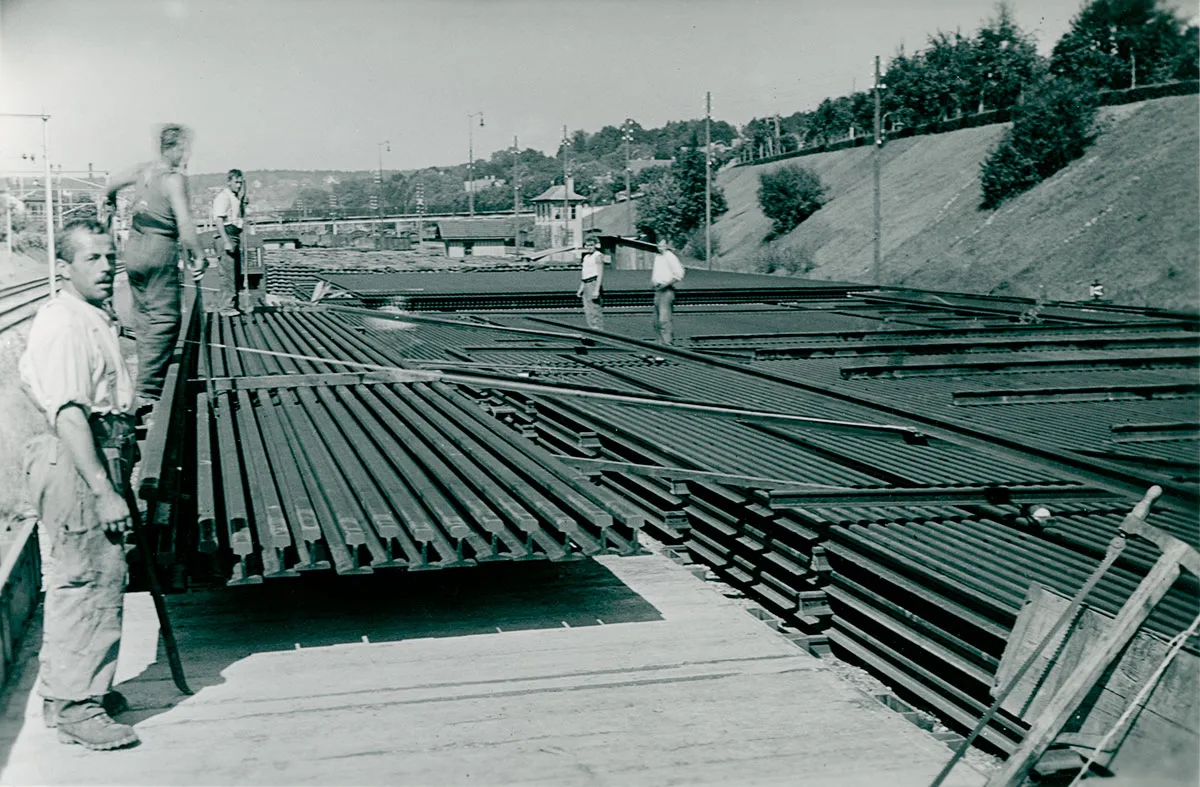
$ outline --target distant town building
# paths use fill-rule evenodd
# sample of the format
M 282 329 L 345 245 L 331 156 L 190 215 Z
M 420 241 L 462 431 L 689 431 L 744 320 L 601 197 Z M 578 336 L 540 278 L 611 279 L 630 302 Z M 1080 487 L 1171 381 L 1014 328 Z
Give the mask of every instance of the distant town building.
M 464 191 L 471 191 L 478 192 L 487 188 L 504 186 L 506 182 L 504 179 L 499 179 L 493 176 L 484 176 L 471 181 L 463 181 L 463 187 Z

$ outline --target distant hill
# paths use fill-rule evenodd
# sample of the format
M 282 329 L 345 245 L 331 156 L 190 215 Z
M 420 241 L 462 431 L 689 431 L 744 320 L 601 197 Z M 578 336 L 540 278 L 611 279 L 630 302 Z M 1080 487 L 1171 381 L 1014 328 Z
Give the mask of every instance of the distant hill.
M 883 283 L 933 289 L 1038 297 L 1040 287 L 1047 300 L 1086 299 L 1088 285 L 1098 278 L 1114 302 L 1196 311 L 1200 305 L 1200 98 L 1186 95 L 1108 108 L 1100 116 L 1103 132 L 1085 156 L 1045 182 L 994 211 L 978 212 L 980 164 L 1008 126 L 998 125 L 889 142 L 882 153 Z M 823 180 L 831 201 L 810 219 L 774 244 L 776 252 L 795 261 L 808 279 L 872 282 L 873 169 L 870 146 L 756 166 L 727 169 L 718 176 L 730 209 L 714 226 L 721 252 L 715 262 L 722 269 L 754 271 L 766 253 L 762 240 L 771 226 L 757 205 L 759 173 L 791 164 L 813 169 Z

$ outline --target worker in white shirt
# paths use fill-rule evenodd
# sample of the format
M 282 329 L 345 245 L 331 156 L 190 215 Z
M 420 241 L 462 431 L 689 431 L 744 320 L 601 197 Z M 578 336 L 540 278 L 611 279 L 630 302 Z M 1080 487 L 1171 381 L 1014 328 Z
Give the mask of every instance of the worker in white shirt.
M 241 272 L 241 238 L 244 220 L 245 200 L 245 177 L 240 169 L 230 169 L 227 174 L 227 186 L 214 199 L 212 215 L 223 250 L 218 267 L 218 294 L 214 310 L 224 316 L 238 315 L 237 302 L 237 282 Z
M 585 239 L 584 254 L 581 267 L 581 280 L 576 296 L 581 298 L 587 326 L 592 329 L 603 330 L 604 326 L 601 301 L 604 269 L 604 254 L 600 251 L 595 236 Z
M 664 237 L 659 237 L 657 242 L 658 252 L 653 261 L 651 281 L 654 289 L 654 326 L 661 342 L 666 345 L 673 345 L 673 327 L 672 320 L 677 284 L 684 279 L 684 269 L 677 256 L 671 251 L 669 241 Z
M 137 451 L 134 435 L 134 385 L 118 343 L 116 320 L 107 305 L 112 296 L 116 256 L 111 236 L 103 225 L 89 219 L 69 222 L 56 238 L 57 270 L 63 278 L 62 294 L 40 307 L 31 325 L 27 346 L 18 366 L 23 386 L 48 420 L 49 432 L 34 437 L 26 447 L 25 488 L 39 515 L 39 538 L 49 542 L 39 687 L 46 726 L 57 727 L 58 740 L 96 750 L 119 749 L 139 742 L 134 729 L 111 718 L 129 707 L 123 696 L 112 690 L 122 629 L 123 592 L 128 577 L 122 536 L 133 526 L 126 493 Z

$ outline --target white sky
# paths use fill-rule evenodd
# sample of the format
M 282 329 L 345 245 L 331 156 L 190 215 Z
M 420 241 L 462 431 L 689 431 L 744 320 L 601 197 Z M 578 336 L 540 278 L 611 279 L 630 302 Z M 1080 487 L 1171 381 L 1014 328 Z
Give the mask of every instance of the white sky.
M 592 131 L 632 116 L 645 126 L 703 116 L 705 90 L 713 91 L 713 117 L 740 124 L 753 117 L 812 108 L 823 99 L 870 85 L 873 56 L 922 48 L 927 35 L 941 29 L 972 34 L 995 9 L 991 0 L 389 0 L 0 0 L 0 112 L 50 112 L 52 159 L 68 169 L 116 169 L 152 156 L 153 127 L 166 120 L 187 123 L 197 132 L 191 172 L 219 172 L 228 168 L 367 169 L 378 165 L 378 141 L 391 140 L 386 170 L 451 164 L 467 160 L 467 112 L 483 111 L 486 125 L 474 129 L 475 152 L 482 157 L 520 137 L 521 145 L 554 151 L 564 126 Z M 1016 18 L 1047 53 L 1080 6 L 1080 0 L 1012 0 Z M 39 123 L 0 119 L 0 172 L 21 169 L 20 153 L 40 151 Z

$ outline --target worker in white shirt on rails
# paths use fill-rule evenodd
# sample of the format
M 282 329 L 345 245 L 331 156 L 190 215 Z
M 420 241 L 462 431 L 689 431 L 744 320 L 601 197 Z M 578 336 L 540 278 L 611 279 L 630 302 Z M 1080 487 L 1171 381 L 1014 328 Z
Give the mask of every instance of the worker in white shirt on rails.
M 581 280 L 576 295 L 581 298 L 587 326 L 592 329 L 603 330 L 604 326 L 601 300 L 605 258 L 599 248 L 597 239 L 593 236 L 586 239 L 581 268 Z
M 651 280 L 654 290 L 654 326 L 661 342 L 666 345 L 673 345 L 673 310 L 677 286 L 684 278 L 684 268 L 676 255 L 671 251 L 669 242 L 664 235 L 657 238 L 658 253 L 653 260 Z
M 218 292 L 214 310 L 223 316 L 236 316 L 239 312 L 237 306 L 238 279 L 241 275 L 241 239 L 243 228 L 246 197 L 245 179 L 241 169 L 230 169 L 227 174 L 227 186 L 215 197 L 212 209 L 212 216 L 222 250 L 218 267 Z
M 123 696 L 112 690 L 121 635 L 123 597 L 128 575 L 123 537 L 133 527 L 126 488 L 137 456 L 134 426 L 135 389 L 118 342 L 116 320 L 110 309 L 116 261 L 115 248 L 106 227 L 90 219 L 69 222 L 56 238 L 57 272 L 64 278 L 61 295 L 39 308 L 31 326 L 28 343 L 18 367 L 24 389 L 47 417 L 49 432 L 35 436 L 26 447 L 24 470 L 26 494 L 38 513 L 40 538 L 49 541 L 49 559 L 46 564 L 43 634 L 38 690 L 42 697 L 45 726 L 56 727 L 59 741 L 96 750 L 123 748 L 139 742 L 134 729 L 111 718 L 129 708 Z

